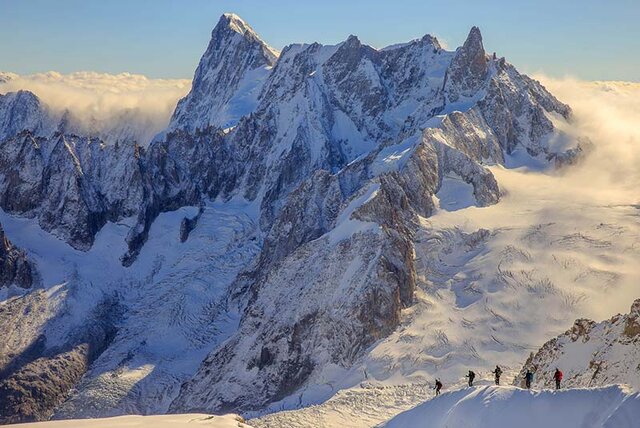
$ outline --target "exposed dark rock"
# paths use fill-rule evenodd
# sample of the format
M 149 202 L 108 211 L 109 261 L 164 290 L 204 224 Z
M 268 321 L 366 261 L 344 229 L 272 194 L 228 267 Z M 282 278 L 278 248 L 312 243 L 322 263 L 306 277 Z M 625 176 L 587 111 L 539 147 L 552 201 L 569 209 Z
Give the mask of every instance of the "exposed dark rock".
M 14 246 L 6 236 L 0 224 L 0 288 L 12 285 L 16 285 L 22 288 L 30 288 L 34 283 L 36 276 L 36 270 L 29 261 L 25 253 Z
M 198 213 L 193 218 L 184 217 L 181 222 L 180 229 L 180 242 L 186 242 L 191 232 L 196 226 L 201 215 L 203 211 L 203 207 L 200 207 Z
M 0 379 L 0 424 L 8 424 L 40 421 L 50 419 L 56 406 L 64 401 L 73 387 L 78 383 L 93 361 L 108 347 L 116 333 L 114 323 L 121 314 L 117 302 L 106 301 L 97 307 L 96 311 L 82 330 L 75 333 L 64 346 L 48 348 L 42 342 L 32 351 L 28 362 Z M 42 356 L 34 358 L 38 353 Z

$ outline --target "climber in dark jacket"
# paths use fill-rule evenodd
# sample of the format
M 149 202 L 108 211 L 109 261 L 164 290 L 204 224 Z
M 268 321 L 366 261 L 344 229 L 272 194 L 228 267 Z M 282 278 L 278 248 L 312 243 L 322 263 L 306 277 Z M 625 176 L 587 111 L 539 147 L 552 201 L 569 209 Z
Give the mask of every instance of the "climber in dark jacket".
M 473 386 L 473 382 L 475 378 L 476 375 L 475 374 L 472 370 L 469 370 L 468 375 L 464 376 L 468 378 L 468 383 L 469 387 L 471 387 Z
M 525 375 L 525 384 L 527 389 L 530 389 L 531 387 L 532 382 L 533 378 L 533 374 L 528 368 L 527 371 Z
M 556 390 L 559 390 L 561 387 L 561 382 L 563 377 L 563 373 L 557 367 L 554 374 L 554 378 L 556 385 Z
M 495 384 L 498 385 L 500 384 L 500 377 L 502 373 L 502 372 L 501 368 L 497 365 L 494 371 L 491 372 L 494 373 L 495 377 Z
M 443 386 L 443 384 L 437 379 L 436 378 L 435 387 L 435 394 L 436 396 L 440 395 L 440 392 Z

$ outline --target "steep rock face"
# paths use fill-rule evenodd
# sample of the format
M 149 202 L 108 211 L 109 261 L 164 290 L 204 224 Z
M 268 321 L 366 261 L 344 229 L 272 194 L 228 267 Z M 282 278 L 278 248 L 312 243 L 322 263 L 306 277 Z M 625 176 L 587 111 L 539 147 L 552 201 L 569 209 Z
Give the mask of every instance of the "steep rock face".
M 489 61 L 485 52 L 480 31 L 478 27 L 472 27 L 471 31 L 462 47 L 458 48 L 456 54 L 447 70 L 444 87 L 445 98 L 447 103 L 453 103 L 462 102 L 474 96 L 478 91 L 482 89 L 489 74 Z
M 262 86 L 277 58 L 278 53 L 263 42 L 251 28 L 235 14 L 224 14 L 213 31 L 210 43 L 197 68 L 190 93 L 179 102 L 171 121 L 170 128 L 193 131 L 197 128 L 203 129 L 209 126 L 227 127 L 234 126 L 241 117 L 250 113 L 255 109 Z
M 124 265 L 131 265 L 145 242 L 152 223 L 161 212 L 173 210 L 186 205 L 198 205 L 204 198 L 215 199 L 218 195 L 225 196 L 237 187 L 237 180 L 243 170 L 240 151 L 230 146 L 230 142 L 223 138 L 224 134 L 216 128 L 209 127 L 192 133 L 180 130 L 168 132 L 164 140 L 157 141 L 149 147 L 148 151 L 144 152 L 140 164 L 141 183 L 143 195 L 136 209 L 137 221 L 129 233 L 127 239 L 129 250 L 123 258 Z
M 6 236 L 0 224 L 0 288 L 12 285 L 16 285 L 23 288 L 30 288 L 36 279 L 36 273 L 35 269 L 29 261 L 25 253 L 13 245 Z
M 9 301 L 0 309 L 0 322 L 10 318 L 20 317 L 25 325 L 6 325 L 6 346 L 0 347 L 0 424 L 24 423 L 50 419 L 55 407 L 62 403 L 93 362 L 109 345 L 116 331 L 114 326 L 120 314 L 120 309 L 116 301 L 110 300 L 99 303 L 82 325 L 73 330 L 62 344 L 48 342 L 47 326 L 55 321 L 47 318 L 47 314 L 52 308 L 41 289 Z M 35 326 L 42 334 L 30 344 L 24 334 Z M 36 312 L 37 317 L 24 318 L 24 313 Z M 64 310 L 56 316 L 64 323 Z
M 193 380 L 184 385 L 180 395 L 172 405 L 172 410 L 193 409 L 256 409 L 289 395 L 329 364 L 348 367 L 374 341 L 390 333 L 398 323 L 401 309 L 410 303 L 406 296 L 412 296 L 410 270 L 403 264 L 412 262 L 411 251 L 405 239 L 392 231 L 381 232 L 372 222 L 369 227 L 344 238 L 328 235 L 301 246 L 251 287 L 252 298 L 244 314 L 239 331 L 222 347 L 207 358 Z M 280 287 L 283 282 L 299 285 L 292 287 Z M 362 196 L 371 196 L 368 190 Z
M 478 102 L 478 106 L 485 119 L 497 135 L 501 146 L 506 153 L 510 154 L 518 147 L 524 148 L 531 156 L 548 155 L 555 150 L 549 146 L 548 139 L 553 131 L 554 127 L 549 115 L 556 114 L 566 119 L 570 118 L 571 110 L 568 106 L 560 102 L 537 82 L 521 74 L 511 65 L 502 59 L 497 61 L 495 70 L 486 90 L 486 95 Z
M 54 134 L 51 138 L 37 137 L 26 131 L 0 143 L 0 163 L 3 173 L 0 177 L 0 186 L 3 196 L 0 202 L 3 209 L 8 212 L 37 216 L 43 229 L 52 231 L 78 249 L 87 249 L 91 247 L 95 235 L 108 220 L 114 221 L 137 213 L 143 199 L 142 179 L 137 157 L 138 148 L 134 145 L 105 145 L 99 140 L 71 135 Z
M 564 374 L 563 384 L 567 387 L 589 387 L 602 386 L 617 383 L 629 383 L 636 388 L 640 388 L 640 366 L 637 359 L 640 354 L 640 299 L 634 302 L 628 314 L 618 315 L 599 323 L 585 319 L 578 319 L 569 331 L 544 344 L 537 353 L 531 355 L 513 384 L 518 385 L 522 382 L 526 368 L 535 372 L 534 386 L 551 388 L 553 384 L 553 374 L 557 366 Z

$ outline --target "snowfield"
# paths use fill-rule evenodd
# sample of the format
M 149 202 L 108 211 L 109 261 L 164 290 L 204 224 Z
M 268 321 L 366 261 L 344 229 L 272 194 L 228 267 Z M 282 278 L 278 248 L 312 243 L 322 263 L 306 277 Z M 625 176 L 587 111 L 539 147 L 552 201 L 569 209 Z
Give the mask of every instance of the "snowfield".
M 312 428 L 346 427 L 410 428 L 427 426 L 431 428 L 610 428 L 635 428 L 640 417 L 640 395 L 617 385 L 590 389 L 551 390 L 529 391 L 514 387 L 481 386 L 451 391 L 417 405 L 407 406 L 422 393 L 423 397 L 433 392 L 414 384 L 409 388 L 365 388 L 340 393 L 329 402 L 302 410 L 276 413 L 264 418 L 247 421 L 236 415 L 213 416 L 198 414 L 190 414 L 151 416 L 127 416 L 99 419 L 86 419 L 20 424 L 15 426 L 22 428 L 185 428 L 200 426 L 215 428 Z M 390 416 L 389 411 L 397 411 L 403 408 L 410 409 L 394 417 Z
M 620 386 L 613 386 L 595 389 L 576 389 L 560 391 L 529 391 L 513 387 L 495 387 L 487 386 L 464 389 L 444 394 L 396 417 L 381 427 L 388 428 L 403 428 L 425 426 L 432 428 L 507 428 L 515 427 L 524 428 L 630 428 L 637 427 L 640 416 L 640 397 L 639 393 L 631 394 Z
M 221 428 L 251 428 L 243 423 L 243 419 L 236 415 L 231 415 L 217 416 L 198 414 L 182 414 L 180 415 L 146 416 L 133 415 L 109 418 L 54 421 L 35 423 L 20 424 L 16 425 L 22 428 L 78 428 L 82 427 L 93 428 L 145 428 L 149 427 L 158 428 L 192 428 L 196 427 Z

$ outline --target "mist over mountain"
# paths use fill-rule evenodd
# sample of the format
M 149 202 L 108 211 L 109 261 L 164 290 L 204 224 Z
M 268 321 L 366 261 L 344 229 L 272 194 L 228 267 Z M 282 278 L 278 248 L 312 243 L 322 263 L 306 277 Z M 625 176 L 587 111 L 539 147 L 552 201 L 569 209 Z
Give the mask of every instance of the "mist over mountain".
M 118 140 L 135 139 L 140 145 L 147 145 L 153 137 L 167 126 L 177 101 L 189 91 L 190 80 L 174 79 L 151 79 L 141 75 L 122 73 L 117 75 L 93 72 L 79 72 L 64 74 L 52 72 L 29 75 L 20 75 L 9 73 L 0 73 L 0 94 L 22 90 L 31 91 L 41 99 L 59 120 L 66 114 L 74 119 L 78 132 L 101 137 L 111 143 Z

